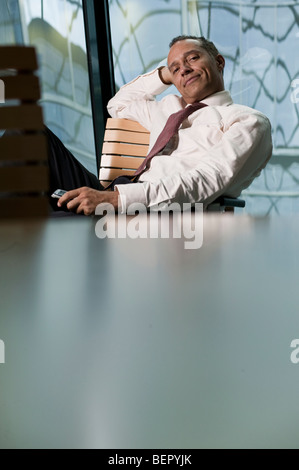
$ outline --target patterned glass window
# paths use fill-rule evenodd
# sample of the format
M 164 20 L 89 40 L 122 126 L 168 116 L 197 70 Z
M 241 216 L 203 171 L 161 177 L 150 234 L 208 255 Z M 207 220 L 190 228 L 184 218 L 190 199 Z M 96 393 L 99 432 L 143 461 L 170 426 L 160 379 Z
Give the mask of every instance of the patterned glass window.
M 225 84 L 232 94 L 234 101 L 260 110 L 268 116 L 272 124 L 274 149 L 272 158 L 264 171 L 242 195 L 246 200 L 246 211 L 252 214 L 299 213 L 299 63 L 297 59 L 299 43 L 299 2 L 291 0 L 212 0 L 142 0 L 110 0 L 110 11 L 116 84 L 119 87 L 139 74 L 150 70 L 158 65 L 168 55 L 168 44 L 173 37 L 182 34 L 204 35 L 214 42 L 226 59 L 225 76 Z M 171 93 L 176 91 L 171 87 Z
M 41 103 L 43 104 L 45 122 L 83 164 L 91 171 L 96 173 L 96 164 L 89 81 L 82 4 L 82 0 L 1 0 L 0 7 L 0 38 L 1 44 L 31 44 L 37 47 L 39 60 L 42 91 Z

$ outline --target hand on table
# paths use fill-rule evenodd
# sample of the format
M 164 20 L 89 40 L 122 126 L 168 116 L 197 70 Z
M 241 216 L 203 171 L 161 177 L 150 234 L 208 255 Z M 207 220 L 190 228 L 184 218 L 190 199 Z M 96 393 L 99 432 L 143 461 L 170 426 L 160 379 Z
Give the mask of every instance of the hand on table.
M 86 187 L 82 187 L 77 189 L 66 192 L 58 201 L 57 205 L 61 208 L 64 204 L 69 210 L 78 214 L 90 215 L 94 214 L 97 206 L 101 203 L 110 203 L 117 211 L 118 207 L 118 191 L 100 191 L 90 188 Z

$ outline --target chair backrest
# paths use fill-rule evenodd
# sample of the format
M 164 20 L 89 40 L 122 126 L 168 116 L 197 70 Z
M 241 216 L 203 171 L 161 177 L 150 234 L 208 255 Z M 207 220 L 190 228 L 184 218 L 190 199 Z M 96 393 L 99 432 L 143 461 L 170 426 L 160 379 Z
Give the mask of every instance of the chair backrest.
M 134 121 L 126 119 L 122 119 L 108 118 L 105 131 L 102 151 L 101 164 L 99 175 L 100 182 L 105 187 L 117 176 L 133 174 L 135 170 L 139 167 L 148 152 L 150 133 L 145 128 L 138 123 Z
M 104 187 L 108 186 L 111 181 L 118 176 L 134 174 L 134 172 L 140 165 L 148 152 L 150 133 L 142 126 L 137 122 L 127 119 L 108 118 L 107 121 L 102 151 L 101 164 L 99 175 L 100 182 Z M 245 201 L 241 199 L 220 196 L 208 206 L 206 210 L 210 212 L 234 212 L 234 207 L 245 207 Z
M 0 46 L 0 73 L 1 89 L 3 95 L 0 106 L 0 130 L 5 132 L 0 139 L 0 217 L 20 217 L 43 216 L 48 214 L 48 201 L 46 195 L 49 183 L 46 136 L 42 133 L 44 127 L 42 109 L 37 103 L 40 97 L 39 78 L 34 74 L 38 67 L 35 48 L 23 46 Z

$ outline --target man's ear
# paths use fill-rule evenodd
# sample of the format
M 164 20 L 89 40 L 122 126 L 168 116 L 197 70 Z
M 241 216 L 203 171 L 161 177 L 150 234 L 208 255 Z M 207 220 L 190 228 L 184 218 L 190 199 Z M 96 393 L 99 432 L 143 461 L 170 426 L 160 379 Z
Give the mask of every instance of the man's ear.
M 218 69 L 223 72 L 225 65 L 225 61 L 224 57 L 220 54 L 219 53 L 216 57 L 216 61 Z

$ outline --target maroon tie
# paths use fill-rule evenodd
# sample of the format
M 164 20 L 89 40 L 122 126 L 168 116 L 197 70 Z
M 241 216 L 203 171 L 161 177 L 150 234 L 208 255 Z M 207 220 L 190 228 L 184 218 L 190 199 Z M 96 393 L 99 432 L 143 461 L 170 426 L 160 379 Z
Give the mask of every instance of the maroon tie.
M 162 131 L 159 135 L 154 145 L 149 153 L 138 168 L 133 175 L 127 175 L 119 177 L 112 181 L 106 188 L 107 190 L 114 186 L 115 183 L 122 184 L 122 179 L 133 180 L 141 175 L 146 169 L 151 159 L 161 151 L 167 144 L 173 136 L 177 133 L 180 126 L 185 119 L 190 115 L 197 110 L 208 105 L 204 104 L 204 103 L 198 102 L 187 107 L 177 112 L 170 115 Z
M 148 166 L 150 160 L 162 150 L 168 143 L 173 136 L 177 133 L 180 126 L 185 119 L 191 114 L 195 111 L 208 105 L 200 102 L 189 106 L 177 112 L 170 115 L 162 131 L 158 137 L 154 145 L 151 150 L 142 163 L 136 171 L 133 176 L 134 178 L 141 175 L 145 170 Z

